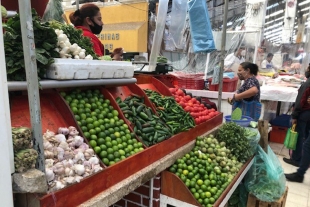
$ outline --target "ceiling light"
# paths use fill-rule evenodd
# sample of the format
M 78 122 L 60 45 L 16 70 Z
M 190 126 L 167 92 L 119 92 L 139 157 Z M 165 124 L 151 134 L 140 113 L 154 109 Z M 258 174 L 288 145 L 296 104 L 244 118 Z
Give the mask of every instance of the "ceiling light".
M 309 10 L 310 8 L 310 7 L 308 7 L 301 10 L 302 11 Z
M 304 5 L 308 3 L 310 3 L 310 0 L 306 0 L 306 1 L 299 3 L 298 6 L 300 6 Z

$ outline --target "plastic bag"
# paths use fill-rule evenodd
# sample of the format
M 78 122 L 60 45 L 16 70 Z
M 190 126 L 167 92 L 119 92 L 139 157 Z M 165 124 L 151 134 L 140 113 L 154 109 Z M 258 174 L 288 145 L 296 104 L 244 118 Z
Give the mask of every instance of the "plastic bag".
M 245 129 L 251 131 L 252 133 L 256 133 L 256 135 L 254 136 L 248 136 L 247 138 L 251 147 L 251 150 L 252 154 L 255 154 L 257 150 L 258 144 L 261 136 L 258 130 L 258 129 L 251 128 L 249 127 L 245 127 Z
M 169 27 L 169 31 L 171 34 L 171 38 L 174 43 L 174 46 L 178 48 L 180 48 L 181 42 L 181 40 L 185 24 L 187 9 L 187 1 L 189 0 L 176 0 L 172 1 L 171 21 L 170 29 Z
M 291 129 L 290 127 L 287 131 L 287 133 L 285 139 L 284 144 L 287 149 L 290 149 L 295 150 L 296 148 L 296 146 L 298 138 L 298 134 L 295 130 L 296 124 L 294 124 Z
M 51 20 L 55 20 L 60 22 L 63 23 L 64 21 L 62 17 L 62 16 L 64 13 L 62 5 L 62 0 L 49 0 L 49 1 L 44 12 L 42 19 L 43 22 L 46 22 Z
M 262 201 L 269 202 L 273 202 L 278 200 L 282 196 L 285 191 L 286 187 L 285 188 L 286 181 L 283 170 L 282 166 L 277 157 L 268 145 L 267 154 L 264 151 L 259 145 L 258 147 L 258 152 L 254 159 L 254 162 L 249 171 L 245 177 L 245 185 L 249 193 L 253 194 L 257 198 Z
M 208 10 L 207 5 L 205 0 L 190 0 L 188 3 L 189 18 L 190 22 L 191 38 L 193 46 L 193 49 L 195 53 L 203 52 L 205 53 L 209 53 L 215 50 L 216 50 L 212 32 L 212 30 L 208 13 Z

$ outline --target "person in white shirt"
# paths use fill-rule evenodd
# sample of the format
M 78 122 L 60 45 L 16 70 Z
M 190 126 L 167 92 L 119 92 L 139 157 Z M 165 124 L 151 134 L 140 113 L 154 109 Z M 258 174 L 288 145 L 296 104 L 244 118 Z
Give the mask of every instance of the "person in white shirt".
M 274 55 L 272 53 L 268 53 L 267 57 L 266 59 L 262 61 L 261 66 L 261 72 L 277 72 L 277 71 L 279 68 L 273 64 L 272 60 Z
M 229 72 L 233 70 L 232 69 L 233 65 L 237 65 L 238 67 L 241 63 L 245 62 L 244 55 L 245 57 L 245 48 L 243 47 L 241 47 L 237 49 L 236 48 L 235 52 L 228 55 L 226 57 L 224 60 L 224 64 L 225 72 Z

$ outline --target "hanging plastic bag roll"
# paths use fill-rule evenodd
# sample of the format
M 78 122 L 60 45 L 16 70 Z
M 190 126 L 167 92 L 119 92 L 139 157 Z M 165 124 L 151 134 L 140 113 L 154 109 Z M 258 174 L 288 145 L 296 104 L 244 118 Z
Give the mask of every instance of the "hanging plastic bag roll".
M 191 36 L 192 43 L 194 52 L 197 53 L 201 52 L 208 53 L 212 52 L 212 51 L 216 50 L 212 32 L 212 30 L 208 13 L 207 5 L 205 0 L 190 0 L 188 3 L 189 20 L 190 24 Z
M 153 42 L 151 50 L 149 65 L 149 71 L 155 71 L 157 60 L 158 54 L 159 56 L 160 47 L 162 42 L 163 34 L 166 22 L 166 19 L 168 7 L 168 0 L 159 0 L 158 15 L 157 13 L 156 27 L 153 39 Z
M 171 20 L 171 24 L 169 30 L 169 31 L 174 42 L 175 47 L 179 48 L 179 47 L 181 44 L 182 31 L 184 28 L 186 18 L 187 8 L 187 1 L 189 0 L 174 0 L 172 1 Z

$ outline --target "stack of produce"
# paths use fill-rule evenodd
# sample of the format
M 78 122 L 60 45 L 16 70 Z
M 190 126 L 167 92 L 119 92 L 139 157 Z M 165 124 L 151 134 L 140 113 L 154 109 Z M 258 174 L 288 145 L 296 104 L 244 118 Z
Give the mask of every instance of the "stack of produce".
M 235 157 L 231 153 L 231 151 L 228 147 L 225 142 L 220 142 L 212 135 L 205 137 L 198 137 L 195 146 L 192 151 L 176 161 L 169 169 L 169 170 L 177 175 L 185 184 L 199 203 L 203 206 L 213 207 L 212 206 L 229 184 L 242 166 L 242 163 L 238 162 Z
M 219 142 L 226 142 L 227 149 L 231 149 L 231 154 L 236 157 L 237 160 L 242 163 L 246 162 L 249 159 L 253 152 L 250 150 L 252 149 L 249 143 L 249 141 L 247 137 L 247 132 L 244 127 L 242 127 L 233 122 L 229 122 L 224 124 L 219 129 L 216 137 Z
M 167 127 L 164 122 L 160 120 L 158 116 L 154 113 L 152 109 L 144 104 L 144 98 L 134 94 L 130 95 L 122 102 L 120 98 L 115 99 L 123 112 L 125 116 L 130 122 L 134 124 L 134 131 L 136 134 L 143 142 L 147 147 L 165 140 L 171 137 L 172 135 L 170 128 Z
M 166 124 L 171 130 L 173 134 L 176 134 L 183 131 L 186 131 L 195 126 L 195 122 L 190 113 L 184 111 L 182 107 L 177 103 L 173 97 L 167 97 L 163 96 L 157 92 L 152 90 L 146 89 L 145 92 L 151 101 L 155 104 L 156 110 L 159 116 Z
M 5 58 L 7 74 L 8 81 L 25 81 L 26 79 L 25 67 L 23 47 L 21 29 L 20 18 L 19 14 L 11 18 L 10 17 L 4 26 L 5 31 L 4 35 L 4 42 Z M 42 24 L 40 18 L 34 10 L 32 10 L 33 27 L 37 65 L 37 70 L 39 78 L 43 78 L 46 73 L 46 69 L 54 62 L 54 58 L 59 57 L 59 54 L 55 50 L 57 42 L 57 36 L 53 28 L 51 28 L 48 22 Z
M 32 133 L 30 129 L 26 127 L 21 127 L 17 128 L 13 127 L 12 130 L 12 136 L 14 152 L 14 159 L 15 171 L 20 173 L 23 172 L 27 171 L 29 169 L 35 168 L 35 164 L 38 156 L 38 154 L 36 150 L 32 149 Z
M 174 96 L 177 103 L 182 106 L 182 107 L 186 112 L 190 112 L 190 114 L 195 120 L 195 124 L 199 124 L 206 121 L 219 114 L 219 112 L 212 108 L 213 109 L 208 109 L 205 105 L 199 102 L 196 98 L 192 98 L 190 95 L 186 95 L 181 89 L 173 88 L 169 88 L 170 91 L 173 95 Z
M 91 41 L 90 38 L 84 36 L 82 30 L 77 29 L 75 28 L 71 25 L 63 24 L 54 20 L 53 20 L 49 22 L 51 26 L 55 31 L 57 35 L 58 39 L 57 46 L 55 50 L 60 53 L 59 54 L 60 58 L 64 58 L 85 59 L 91 60 L 94 59 L 98 59 L 98 58 L 93 49 L 93 46 Z
M 130 132 L 128 125 L 124 123 L 124 120 L 118 118 L 119 113 L 110 104 L 110 100 L 104 98 L 104 97 L 98 89 L 82 91 L 78 89 L 68 92 L 61 92 L 61 94 L 69 105 L 74 115 L 76 120 L 84 135 L 88 140 L 90 145 L 101 159 L 105 165 L 109 166 L 143 150 L 143 146 L 142 143 L 137 141 L 134 134 Z
M 49 192 L 61 189 L 71 184 L 78 182 L 82 179 L 103 169 L 102 168 L 99 163 L 99 159 L 95 156 L 94 150 L 89 148 L 88 144 L 84 142 L 84 138 L 80 136 L 78 132 L 75 127 L 71 126 L 68 128 L 64 127 L 58 128 L 58 135 L 54 132 L 48 130 L 44 133 L 43 137 L 43 141 L 45 162 L 45 170 L 49 188 Z

